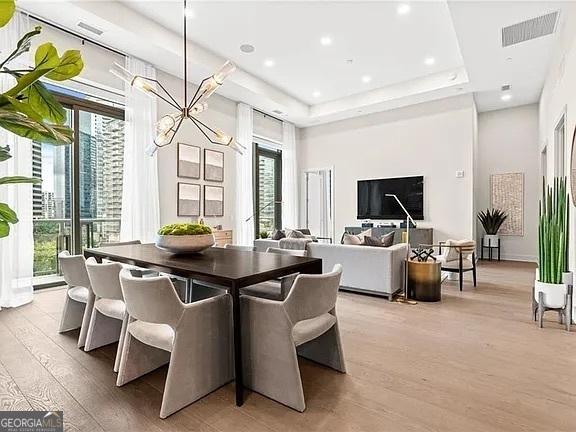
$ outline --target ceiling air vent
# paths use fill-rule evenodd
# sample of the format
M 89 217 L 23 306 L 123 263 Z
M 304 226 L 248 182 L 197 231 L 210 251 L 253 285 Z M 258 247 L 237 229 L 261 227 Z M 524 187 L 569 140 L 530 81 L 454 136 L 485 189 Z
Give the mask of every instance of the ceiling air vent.
M 502 46 L 505 47 L 548 35 L 553 33 L 555 29 L 558 17 L 558 11 L 550 13 L 506 27 L 502 28 Z
M 508 83 L 507 85 L 502 85 L 501 87 L 501 91 L 508 91 L 512 88 L 511 87 Z
M 283 115 L 283 112 L 279 110 L 273 110 L 272 112 L 275 114 L 279 115 Z
M 79 27 L 96 35 L 99 36 L 103 34 L 103 31 L 97 28 L 85 23 L 81 21 L 76 25 Z

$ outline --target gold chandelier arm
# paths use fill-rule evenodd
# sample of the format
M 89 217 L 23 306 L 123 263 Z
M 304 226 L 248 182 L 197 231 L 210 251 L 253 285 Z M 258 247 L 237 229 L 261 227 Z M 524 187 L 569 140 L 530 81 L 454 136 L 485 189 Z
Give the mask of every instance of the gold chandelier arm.
M 180 107 L 175 99 L 157 79 L 155 79 L 143 76 L 137 75 L 132 81 L 131 86 L 141 88 L 134 84 L 138 79 L 153 83 L 157 85 L 167 97 L 167 98 L 158 92 L 155 88 L 151 86 L 143 91 L 149 92 L 153 94 L 157 97 L 161 99 L 179 111 L 182 111 L 182 107 Z
M 232 136 L 227 144 L 213 139 L 207 134 L 204 128 L 210 132 L 217 136 L 219 132 L 217 132 L 196 118 L 191 116 L 189 118 L 205 137 L 208 141 L 212 143 L 212 144 L 225 146 L 230 148 L 242 155 L 241 148 L 244 149 L 246 148 L 233 140 Z

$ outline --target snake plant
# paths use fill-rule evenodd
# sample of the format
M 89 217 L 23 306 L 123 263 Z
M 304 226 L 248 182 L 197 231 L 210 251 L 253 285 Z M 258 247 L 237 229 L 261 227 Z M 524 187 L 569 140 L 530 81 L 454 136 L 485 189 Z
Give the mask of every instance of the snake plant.
M 487 235 L 496 235 L 501 226 L 507 218 L 507 214 L 503 211 L 498 209 L 488 209 L 485 211 L 480 211 L 477 216 L 481 223 Z
M 566 187 L 566 177 L 562 178 L 555 178 L 552 186 L 546 186 L 545 180 L 543 181 L 542 196 L 539 207 L 540 216 L 539 219 L 539 281 L 545 283 L 551 283 L 558 284 L 562 283 L 562 274 L 567 271 L 568 267 L 569 210 L 568 201 L 568 195 Z

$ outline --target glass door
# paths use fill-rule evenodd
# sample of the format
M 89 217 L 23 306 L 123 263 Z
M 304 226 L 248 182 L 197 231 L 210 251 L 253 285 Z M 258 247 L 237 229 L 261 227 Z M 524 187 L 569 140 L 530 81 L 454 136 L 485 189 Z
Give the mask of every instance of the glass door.
M 270 235 L 274 229 L 282 229 L 282 224 L 281 216 L 282 206 L 281 198 L 282 190 L 282 154 L 280 150 L 271 150 L 260 146 L 256 144 L 255 161 L 255 231 L 256 238 L 260 237 L 260 234 L 265 232 Z
M 97 247 L 103 242 L 119 241 L 122 195 L 123 162 L 124 146 L 124 113 L 122 109 L 99 103 L 90 99 L 62 95 L 57 98 L 65 106 L 68 117 L 67 124 L 75 130 L 73 145 L 56 146 L 33 142 L 33 175 L 42 179 L 42 183 L 33 186 L 34 246 L 34 288 L 42 288 L 60 284 L 62 279 L 57 257 L 61 251 L 66 250 L 73 254 L 78 254 L 88 247 Z

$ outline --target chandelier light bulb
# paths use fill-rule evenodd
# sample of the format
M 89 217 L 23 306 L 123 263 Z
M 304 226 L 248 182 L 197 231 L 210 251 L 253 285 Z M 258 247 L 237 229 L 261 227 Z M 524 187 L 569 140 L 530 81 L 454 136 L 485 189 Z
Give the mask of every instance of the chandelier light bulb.
M 167 132 L 169 131 L 162 131 L 157 134 L 157 135 L 154 141 L 157 147 L 158 146 L 162 146 L 167 144 L 170 142 L 170 138 Z
M 208 106 L 207 102 L 201 102 L 203 103 L 198 103 L 194 105 L 190 111 L 191 116 L 192 115 L 195 115 L 200 113 L 204 111 L 208 108 Z
M 221 85 L 228 76 L 235 71 L 236 67 L 232 62 L 228 60 L 221 67 L 217 72 L 213 75 L 214 79 L 218 85 Z
M 176 120 L 175 115 L 173 114 L 163 116 L 158 122 L 157 125 L 158 130 L 161 131 L 166 132 L 173 128 L 175 126 Z

